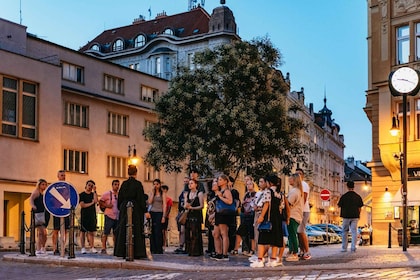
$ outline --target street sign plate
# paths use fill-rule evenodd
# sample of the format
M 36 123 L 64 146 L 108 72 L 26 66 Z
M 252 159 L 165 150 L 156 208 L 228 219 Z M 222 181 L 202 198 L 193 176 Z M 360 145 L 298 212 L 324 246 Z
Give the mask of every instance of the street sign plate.
M 63 181 L 59 181 L 52 184 L 45 190 L 44 199 L 44 203 L 45 207 L 53 216 L 60 217 L 64 217 L 69 216 L 71 207 L 77 207 L 79 200 L 79 196 L 76 190 L 70 183 Z
M 325 207 L 329 207 L 330 206 L 330 202 L 328 201 L 323 200 L 322 202 L 322 206 Z
M 320 198 L 325 201 L 328 201 L 330 198 L 330 191 L 326 189 L 323 189 L 320 194 Z

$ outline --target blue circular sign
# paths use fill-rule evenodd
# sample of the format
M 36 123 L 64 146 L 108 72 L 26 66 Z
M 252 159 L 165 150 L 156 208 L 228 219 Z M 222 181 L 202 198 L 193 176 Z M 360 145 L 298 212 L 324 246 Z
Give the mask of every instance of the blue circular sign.
M 44 203 L 46 210 L 54 216 L 59 217 L 65 217 L 69 216 L 71 208 L 77 206 L 79 202 L 79 196 L 76 190 L 70 183 L 63 181 L 59 181 L 54 183 L 47 187 L 44 194 Z

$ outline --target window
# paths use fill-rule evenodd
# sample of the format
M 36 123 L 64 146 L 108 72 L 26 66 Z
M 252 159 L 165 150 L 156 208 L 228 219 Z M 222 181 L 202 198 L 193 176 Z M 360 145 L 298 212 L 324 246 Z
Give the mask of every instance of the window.
M 1 80 L 0 87 L 2 91 L 0 98 L 1 107 L 0 110 L 2 117 L 2 129 L 1 134 L 21 138 L 37 140 L 37 107 L 38 85 L 34 83 L 13 78 L 3 76 Z
M 73 81 L 79 83 L 84 83 L 84 71 L 83 67 L 82 67 L 64 62 L 62 64 L 62 78 L 68 80 Z
M 134 43 L 134 47 L 141 47 L 145 45 L 146 41 L 146 39 L 144 35 L 138 35 L 135 39 Z
M 64 164 L 64 170 L 72 172 L 85 173 L 87 173 L 88 153 L 88 152 L 65 149 L 63 158 Z
M 159 93 L 158 90 L 147 86 L 142 85 L 141 88 L 140 96 L 140 100 L 147 102 L 155 102 L 157 101 L 159 97 Z
M 115 113 L 109 112 L 108 115 L 108 133 L 126 136 L 128 136 L 127 126 L 128 122 L 128 116 L 123 115 Z
M 89 107 L 87 106 L 66 102 L 65 105 L 65 111 L 64 109 L 65 115 L 64 120 L 65 124 L 70 125 L 76 126 L 84 128 L 88 128 L 89 126 Z
M 146 120 L 145 121 L 145 129 L 149 127 L 153 124 L 153 122 Z M 150 141 L 149 140 L 146 136 L 145 139 L 146 141 Z
M 410 34 L 409 26 L 408 25 L 406 26 L 402 26 L 398 28 L 397 29 L 397 64 L 404 64 L 409 62 L 410 48 L 410 38 L 409 34 Z
M 420 23 L 417 23 L 416 26 L 416 60 L 420 60 Z
M 100 46 L 97 44 L 95 44 L 91 46 L 90 49 L 96 51 L 98 51 L 99 53 L 100 49 Z
M 123 157 L 110 156 L 109 155 L 107 159 L 108 165 L 108 174 L 106 174 L 110 177 L 116 177 L 123 178 L 127 177 L 126 171 L 127 169 L 127 159 Z
M 135 63 L 133 64 L 129 64 L 129 68 L 135 70 L 139 70 L 139 63 Z
M 187 63 L 188 69 L 193 70 L 195 69 L 194 57 L 194 53 L 189 53 L 188 55 L 188 59 Z
M 145 165 L 145 181 L 153 181 L 154 179 L 158 179 L 160 178 L 159 171 L 156 171 L 153 167 L 149 165 Z
M 417 99 L 416 102 L 416 135 L 417 139 L 420 139 L 420 99 Z M 401 126 L 401 123 L 400 124 Z
M 174 35 L 174 33 L 172 29 L 170 28 L 166 28 L 163 33 L 163 34 L 170 35 Z
M 104 77 L 104 90 L 112 92 L 117 94 L 121 94 L 121 96 L 124 92 L 124 80 L 119 78 L 115 77 L 105 74 Z
M 161 72 L 162 72 L 161 69 L 162 71 L 161 66 L 161 58 L 159 57 L 158 56 L 155 60 L 155 74 L 158 76 L 160 76 Z
M 117 52 L 115 51 L 120 51 L 124 49 L 124 44 L 122 40 L 121 39 L 118 39 L 113 43 L 112 47 L 112 51 Z

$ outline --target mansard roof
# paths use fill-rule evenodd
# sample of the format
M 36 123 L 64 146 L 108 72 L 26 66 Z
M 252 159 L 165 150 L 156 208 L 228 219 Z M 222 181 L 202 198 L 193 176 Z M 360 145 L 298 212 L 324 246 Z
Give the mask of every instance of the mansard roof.
M 152 40 L 160 35 L 167 36 L 174 36 L 178 38 L 184 38 L 208 33 L 210 16 L 200 5 L 198 7 L 186 12 L 169 16 L 164 13 L 158 14 L 155 19 L 152 19 L 147 21 L 142 18 L 134 20 L 134 22 L 130 25 L 106 30 L 88 43 L 79 50 L 83 52 L 89 49 L 94 45 L 100 45 L 100 52 L 107 53 L 112 51 L 112 44 L 119 39 L 123 40 L 124 44 L 124 49 L 134 48 L 134 39 L 139 35 L 145 35 L 147 41 Z M 172 35 L 163 34 L 168 28 L 172 30 Z

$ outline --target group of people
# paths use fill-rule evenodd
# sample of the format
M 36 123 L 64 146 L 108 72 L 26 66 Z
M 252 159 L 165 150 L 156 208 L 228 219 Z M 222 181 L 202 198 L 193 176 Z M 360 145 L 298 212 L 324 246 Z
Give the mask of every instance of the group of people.
M 299 168 L 289 178 L 289 191 L 286 195 L 281 189 L 281 179 L 274 174 L 259 178 L 258 186 L 250 176 L 245 177 L 246 193 L 241 201 L 238 191 L 234 189 L 234 178 L 223 174 L 213 179 L 209 191 L 198 179 L 198 171 L 193 169 L 188 177 L 184 179 L 185 186 L 179 197 L 178 213 L 179 246 L 174 253 L 186 253 L 191 256 L 204 256 L 202 233 L 203 222 L 208 229 L 208 247 L 206 251 L 213 260 L 229 261 L 229 256 L 238 254 L 242 245 L 241 253 L 249 257 L 251 267 L 272 267 L 281 266 L 283 258 L 287 261 L 307 260 L 311 258 L 306 230 L 309 217 L 309 186 L 304 180 L 304 171 Z M 87 239 L 91 253 L 98 253 L 93 243 L 97 225 L 97 204 L 105 215 L 104 230 L 101 239 L 102 246 L 101 253 L 106 254 L 108 237 L 113 231 L 114 250 L 113 254 L 118 257 L 127 258 L 126 234 L 127 206 L 132 206 L 134 259 L 147 258 L 144 231 L 145 224 L 150 223 L 151 227 L 150 242 L 150 250 L 152 254 L 162 254 L 165 246 L 169 215 L 173 202 L 168 195 L 168 186 L 162 184 L 159 179 L 154 179 L 152 191 L 146 195 L 142 183 L 136 179 L 138 169 L 134 166 L 129 166 L 128 171 L 129 178 L 120 185 L 120 180 L 112 180 L 112 189 L 106 192 L 98 199 L 95 182 L 91 180 L 87 181 L 83 192 L 79 193 L 80 215 L 80 239 L 81 253 L 88 253 L 85 244 Z M 363 202 L 353 190 L 355 184 L 348 184 L 349 192 L 342 196 L 338 204 L 341 208 L 344 230 L 342 251 L 347 251 L 347 231 L 354 232 Z M 47 184 L 46 180 L 40 179 L 30 198 L 30 202 L 34 213 L 45 213 L 45 223 L 36 225 L 37 232 L 36 255 L 45 254 L 45 247 L 47 239 L 47 227 L 50 217 L 44 206 L 43 197 Z M 61 220 L 54 216 L 54 229 L 52 237 L 54 254 L 60 254 L 57 242 Z M 59 170 L 57 176 L 60 181 L 65 181 L 65 170 Z M 62 237 L 66 241 L 69 222 L 67 218 L 65 222 L 66 234 Z M 207 213 L 203 216 L 204 200 L 207 199 Z M 181 222 L 180 215 L 186 215 L 185 222 Z M 351 250 L 355 252 L 355 245 L 352 239 Z M 288 252 L 284 254 L 286 242 L 288 246 Z M 240 218 L 239 227 L 237 223 L 238 213 Z

